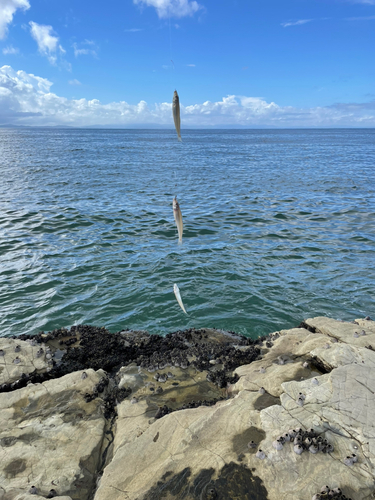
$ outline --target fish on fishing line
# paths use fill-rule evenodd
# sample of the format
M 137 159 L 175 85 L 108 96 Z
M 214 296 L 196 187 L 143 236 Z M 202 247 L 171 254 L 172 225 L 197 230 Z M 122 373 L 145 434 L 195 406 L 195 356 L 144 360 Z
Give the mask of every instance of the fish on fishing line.
M 179 97 L 177 91 L 175 90 L 173 95 L 172 106 L 172 112 L 175 126 L 179 141 L 182 141 L 181 137 L 180 128 L 180 108 Z
M 174 287 L 173 287 L 176 298 L 178 302 L 178 303 L 185 314 L 187 314 L 187 313 L 184 307 L 181 297 L 179 289 L 177 285 L 178 284 L 174 284 Z
M 178 231 L 179 239 L 180 244 L 182 241 L 183 227 L 183 223 L 182 216 L 179 204 L 177 200 L 177 195 L 173 200 L 173 211 L 174 217 Z

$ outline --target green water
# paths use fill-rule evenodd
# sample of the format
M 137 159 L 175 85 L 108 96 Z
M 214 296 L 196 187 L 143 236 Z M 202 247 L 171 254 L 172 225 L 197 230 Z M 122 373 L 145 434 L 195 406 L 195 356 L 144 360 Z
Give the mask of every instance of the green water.
M 35 129 L 0 129 L 0 335 L 30 333 L 83 323 L 105 326 L 112 331 L 129 328 L 161 333 L 192 327 L 213 327 L 235 331 L 252 337 L 297 325 L 306 317 L 325 315 L 348 320 L 369 315 L 374 315 L 375 241 L 375 130 L 183 131 L 183 143 L 177 143 L 174 131 Z M 177 193 L 184 221 L 183 243 L 179 246 L 172 208 L 172 198 Z M 178 306 L 173 291 L 173 283 L 178 284 L 188 316 Z

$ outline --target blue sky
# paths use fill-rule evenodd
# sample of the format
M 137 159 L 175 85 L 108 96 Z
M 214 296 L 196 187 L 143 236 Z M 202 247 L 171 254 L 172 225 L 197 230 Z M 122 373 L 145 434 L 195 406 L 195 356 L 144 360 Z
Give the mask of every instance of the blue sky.
M 170 104 L 174 88 L 178 90 L 182 106 L 182 122 L 191 127 L 208 126 L 375 126 L 375 0 L 224 0 L 127 0 L 102 2 L 91 0 L 57 2 L 53 0 L 0 0 L 0 123 L 36 125 L 172 126 Z

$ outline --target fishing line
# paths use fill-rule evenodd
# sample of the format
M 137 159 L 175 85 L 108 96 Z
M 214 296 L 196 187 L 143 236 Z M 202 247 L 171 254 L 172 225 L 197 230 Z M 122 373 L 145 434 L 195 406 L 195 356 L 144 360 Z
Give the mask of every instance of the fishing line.
M 168 17 L 169 29 L 169 33 L 170 57 L 170 61 L 172 64 L 173 74 L 174 72 L 174 64 L 172 56 L 172 40 L 171 29 L 171 25 L 170 16 L 171 18 L 170 11 L 170 6 L 168 6 Z M 170 70 L 170 84 L 172 88 L 173 86 L 172 77 L 172 73 Z
M 171 22 L 171 9 L 169 4 L 168 9 L 168 14 L 169 36 L 170 61 L 172 64 L 170 74 L 170 83 L 172 90 L 173 88 L 173 84 L 172 80 L 174 79 L 175 73 L 175 66 L 172 55 L 172 43 Z M 172 183 L 174 179 L 174 186 L 172 190 L 172 192 L 174 192 L 177 198 L 178 182 L 176 174 L 176 170 L 174 170 L 174 178 L 172 181 Z
M 175 64 L 173 60 L 172 47 L 172 38 L 171 15 L 171 7 L 169 4 L 168 9 L 168 19 L 169 41 L 169 48 L 170 64 L 168 64 L 170 76 L 171 94 L 172 94 L 175 88 L 175 84 L 174 86 L 176 74 L 175 71 Z M 171 191 L 176 199 L 177 200 L 178 191 L 179 187 L 179 178 L 175 167 L 173 171 L 173 176 L 171 176 L 171 185 L 172 189 Z
M 178 188 L 178 186 L 176 174 L 176 170 L 174 170 L 174 182 L 175 180 L 174 188 Z M 175 189 L 175 196 L 177 199 L 177 189 Z

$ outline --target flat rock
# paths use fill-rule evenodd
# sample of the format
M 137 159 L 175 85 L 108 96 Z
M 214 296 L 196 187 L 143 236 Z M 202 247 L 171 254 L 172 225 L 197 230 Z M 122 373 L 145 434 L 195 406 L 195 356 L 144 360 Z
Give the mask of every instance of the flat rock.
M 239 380 L 229 388 L 232 398 L 212 406 L 174 412 L 156 420 L 147 420 L 152 408 L 144 401 L 133 406 L 127 401 L 120 405 L 113 459 L 106 467 L 94 500 L 119 499 L 136 500 L 181 499 L 188 500 L 209 499 L 270 500 L 309 500 L 326 484 L 332 488 L 340 487 L 346 495 L 354 500 L 366 500 L 374 493 L 375 461 L 375 421 L 372 417 L 375 413 L 375 353 L 356 342 L 352 331 L 359 326 L 323 318 L 314 318 L 305 322 L 316 329 L 315 333 L 303 328 L 281 331 L 272 341 L 273 347 L 262 349 L 262 359 L 236 369 Z M 287 442 L 279 452 L 272 445 L 279 436 L 292 428 L 310 429 L 334 446 L 332 452 L 315 454 L 305 451 L 299 456 L 293 451 L 293 443 Z M 358 456 L 358 462 L 349 467 L 343 460 L 354 453 Z M 302 405 L 297 402 L 301 392 L 306 398 Z M 263 459 L 256 457 L 260 449 L 265 453 Z M 246 445 L 253 440 L 257 446 L 251 449 Z M 325 373 L 319 372 L 319 366 L 325 367 Z M 265 393 L 258 392 L 260 387 L 265 387 Z
M 236 379 L 226 367 L 225 379 L 215 379 L 239 352 L 254 347 L 239 343 L 230 352 L 216 349 L 215 344 L 224 346 L 229 337 L 214 330 L 178 332 L 164 341 L 151 338 L 144 333 L 125 332 L 116 338 L 91 327 L 82 327 L 84 347 L 90 355 L 81 360 L 79 348 L 70 351 L 70 363 L 85 363 L 89 359 L 117 367 L 107 388 L 98 396 L 94 389 L 106 372 L 87 369 L 85 379 L 80 371 L 46 382 L 0 394 L 0 500 L 28 500 L 45 498 L 51 488 L 55 488 L 61 500 L 286 500 L 310 500 L 326 483 L 331 488 L 340 488 L 347 497 L 356 500 L 369 500 L 375 493 L 375 357 L 375 325 L 373 321 L 359 319 L 352 323 L 319 317 L 305 320 L 301 327 L 277 332 L 264 342 L 251 364 L 236 363 Z M 295 443 L 285 442 L 281 448 L 276 440 L 284 433 L 297 427 L 327 442 L 318 453 L 303 452 L 298 455 L 294 450 Z M 197 342 L 208 356 L 198 367 L 192 354 L 187 355 L 187 365 L 164 363 L 165 354 L 176 347 L 175 338 L 182 351 L 193 353 Z M 15 380 L 28 371 L 12 372 L 12 358 L 3 356 L 3 374 L 6 366 L 6 381 Z M 111 358 L 102 349 L 90 351 L 90 335 L 94 331 L 97 346 L 103 333 Z M 128 363 L 121 368 L 116 341 Z M 46 370 L 46 365 L 31 364 L 27 370 Z M 7 356 L 13 354 L 15 344 L 7 344 Z M 31 484 L 37 487 L 38 495 L 28 494 Z M 353 454 L 357 456 L 356 464 L 345 459 Z M 24 350 L 32 346 L 15 341 Z M 158 356 L 151 355 L 155 346 L 160 350 Z M 33 361 L 33 350 L 25 357 Z M 112 399 L 104 399 L 107 390 Z M 143 356 L 138 356 L 138 344 Z M 178 360 L 177 348 L 173 358 Z
M 345 342 L 357 347 L 361 346 L 363 347 L 369 344 L 375 345 L 375 321 L 359 320 L 355 320 L 355 323 L 351 322 L 338 321 L 331 318 L 320 317 L 305 319 L 305 323 L 311 327 L 315 328 L 318 332 L 341 341 Z M 367 335 L 360 335 L 357 337 L 353 336 L 357 333 L 359 334 L 363 329 Z
M 92 392 L 94 387 L 105 374 L 102 370 L 96 371 L 88 369 L 86 378 L 82 379 L 82 372 L 75 372 L 60 378 L 39 384 L 31 384 L 24 388 L 10 392 L 0 394 L 0 483 L 4 491 L 4 500 L 20 498 L 29 491 L 31 485 L 35 485 L 40 495 L 46 496 L 53 487 L 60 496 L 67 496 L 76 499 L 86 499 L 94 486 L 95 474 L 98 466 L 105 425 L 102 409 L 102 401 L 99 397 L 88 403 L 84 401 L 84 394 Z
M 360 364 L 365 365 L 372 370 L 375 369 L 375 359 L 374 352 L 364 347 L 356 347 L 352 345 L 340 342 L 338 344 L 333 344 L 331 348 L 327 349 L 324 347 L 318 347 L 311 351 L 311 355 L 318 358 L 325 366 L 331 369 L 340 366 L 351 364 Z
M 20 378 L 22 374 L 30 374 L 36 371 L 45 371 L 48 366 L 45 349 L 42 355 L 38 357 L 37 353 L 41 348 L 40 344 L 34 346 L 30 343 L 26 341 L 10 339 L 11 338 L 0 338 L 0 349 L 3 353 L 0 357 L 0 385 L 14 382 Z M 20 352 L 15 352 L 17 345 L 20 349 Z M 20 359 L 18 363 L 14 362 L 16 358 Z
M 265 498 L 266 491 L 262 485 L 262 481 L 245 465 L 238 462 L 238 455 L 247 451 L 247 440 L 255 439 L 261 440 L 264 434 L 256 428 L 259 423 L 259 414 L 254 411 L 253 415 L 249 415 L 248 407 L 259 397 L 255 393 L 244 391 L 233 399 L 217 403 L 214 407 L 200 407 L 195 409 L 178 411 L 161 418 L 151 425 L 136 439 L 117 450 L 112 461 L 105 470 L 94 500 L 102 500 L 106 499 L 119 500 L 124 498 L 124 491 L 129 499 L 142 498 L 155 500 L 161 498 L 201 498 L 210 487 L 219 489 L 214 480 L 223 481 L 223 477 L 231 471 L 231 480 L 235 482 L 219 488 L 222 495 L 226 487 L 226 495 L 219 498 Z M 237 496 L 247 488 L 251 482 L 255 482 L 247 494 L 252 496 Z M 190 490 L 194 489 L 193 484 L 197 485 L 193 494 Z M 241 484 L 241 476 L 247 477 Z
M 310 368 L 304 368 L 303 364 L 310 356 L 311 351 L 316 348 L 323 347 L 327 342 L 327 336 L 320 334 L 313 334 L 307 330 L 300 328 L 288 330 L 283 330 L 279 332 L 279 338 L 273 341 L 273 346 L 270 350 L 265 350 L 261 359 L 250 364 L 239 367 L 234 371 L 239 375 L 240 379 L 231 389 L 232 392 L 237 392 L 241 390 L 258 390 L 261 386 L 270 394 L 275 397 L 279 397 L 283 391 L 281 384 L 286 381 L 312 377 L 316 373 Z M 260 370 L 262 368 L 266 369 L 264 373 Z
M 280 465 L 272 464 L 279 469 L 274 479 L 277 489 L 286 494 L 280 498 L 288 498 L 296 489 L 300 488 L 312 495 L 317 492 L 322 484 L 329 484 L 331 488 L 336 487 L 342 488 L 347 496 L 352 496 L 356 499 L 366 499 L 374 490 L 374 448 L 373 441 L 375 428 L 372 416 L 375 409 L 375 401 L 373 397 L 375 386 L 374 372 L 369 376 L 369 369 L 362 365 L 345 365 L 333 370 L 329 373 L 318 378 L 320 384 L 314 385 L 308 380 L 300 382 L 290 382 L 282 384 L 285 392 L 281 397 L 281 406 L 275 406 L 261 411 L 262 428 L 268 434 L 264 446 L 271 450 L 271 440 L 291 428 L 313 429 L 328 440 L 334 447 L 333 453 L 319 453 L 315 455 L 305 452 L 300 456 L 293 453 L 291 444 L 287 443 L 281 452 L 272 452 L 269 458 L 273 460 L 277 457 L 282 458 Z M 342 460 L 353 453 L 358 456 L 358 463 L 351 467 L 345 465 Z M 296 401 L 301 391 L 306 397 L 304 404 L 301 408 Z M 290 481 L 285 481 L 285 475 L 289 469 Z M 303 478 L 307 478 L 310 485 L 304 483 Z M 284 481 L 279 480 L 284 476 Z

